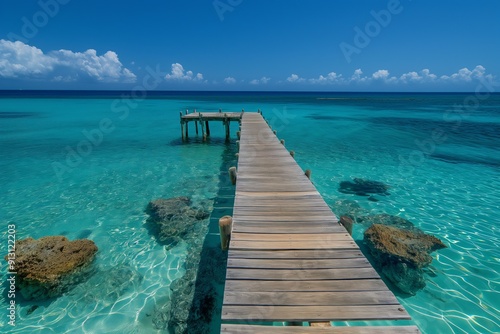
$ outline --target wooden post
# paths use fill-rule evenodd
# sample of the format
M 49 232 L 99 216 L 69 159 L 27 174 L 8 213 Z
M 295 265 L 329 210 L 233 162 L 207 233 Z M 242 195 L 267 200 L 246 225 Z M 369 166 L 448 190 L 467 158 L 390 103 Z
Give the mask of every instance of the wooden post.
M 285 145 L 285 140 L 283 139 L 281 139 L 280 142 L 282 145 Z
M 206 136 L 204 124 L 203 117 L 201 113 L 199 115 L 200 126 L 201 125 L 203 141 L 207 140 L 206 139 Z
M 209 136 L 210 136 L 210 134 L 209 121 L 205 121 L 206 123 L 206 135 Z
M 219 221 L 220 238 L 221 242 L 221 249 L 226 251 L 229 247 L 230 237 L 231 239 L 232 226 L 233 220 L 232 222 L 232 217 L 227 215 L 220 218 Z
M 230 167 L 229 169 L 229 173 L 232 184 L 234 185 L 236 184 L 237 176 L 237 172 L 236 167 Z
M 188 127 L 189 123 L 186 119 L 185 126 L 185 134 L 187 140 L 188 138 Z
M 239 153 L 235 153 L 236 158 L 239 158 Z
M 219 113 L 223 112 L 221 111 L 223 110 L 219 109 Z
M 182 117 L 183 115 L 181 110 L 180 112 L 180 117 L 181 133 L 181 137 L 183 141 L 184 139 L 184 123 Z
M 260 109 L 258 109 L 258 113 L 261 114 L 262 114 L 262 113 Z
M 294 158 L 295 153 L 292 149 L 290 152 L 290 155 Z
M 277 131 L 275 130 L 273 130 L 273 134 L 276 135 L 277 135 Z
M 237 131 L 237 138 L 240 139 L 241 133 L 240 131 Z
M 350 217 L 346 216 L 341 216 L 339 221 L 341 225 L 343 225 L 349 234 L 352 235 L 353 226 L 354 222 L 353 221 Z
M 240 145 L 240 141 L 238 140 L 237 139 L 236 144 L 239 151 Z
M 311 177 L 311 170 L 309 169 L 308 168 L 305 172 L 305 174 L 308 178 L 309 180 Z
M 225 126 L 226 136 L 226 140 L 229 140 L 230 136 L 230 122 L 229 118 L 228 118 L 226 113 L 224 114 L 225 120 Z
M 195 128 L 196 134 L 197 136 L 199 132 L 198 131 L 198 122 L 199 121 L 195 120 Z M 195 108 L 194 111 L 195 114 L 197 112 Z

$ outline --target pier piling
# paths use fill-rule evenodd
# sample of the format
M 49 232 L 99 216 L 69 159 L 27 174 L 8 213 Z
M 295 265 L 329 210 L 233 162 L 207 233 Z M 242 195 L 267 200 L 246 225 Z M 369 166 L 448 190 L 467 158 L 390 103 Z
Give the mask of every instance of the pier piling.
M 232 228 L 232 217 L 227 215 L 222 217 L 219 220 L 219 227 L 221 244 L 221 248 L 222 250 L 226 250 L 229 248 L 229 244 L 231 236 Z
M 229 169 L 229 173 L 232 184 L 235 185 L 237 180 L 237 172 L 236 167 L 230 167 Z

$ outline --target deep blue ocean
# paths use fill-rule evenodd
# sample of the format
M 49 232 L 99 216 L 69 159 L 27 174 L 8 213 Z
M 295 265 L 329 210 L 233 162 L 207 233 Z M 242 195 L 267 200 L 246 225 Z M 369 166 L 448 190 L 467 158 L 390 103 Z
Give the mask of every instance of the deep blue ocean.
M 189 142 L 181 141 L 179 111 L 256 111 L 260 109 L 303 169 L 312 169 L 312 181 L 336 214 L 355 208 L 359 215 L 386 213 L 407 219 L 420 229 L 441 239 L 449 247 L 432 253 L 433 261 L 425 271 L 426 287 L 413 296 L 395 293 L 423 333 L 500 333 L 500 94 L 458 93 L 454 94 L 396 93 L 188 92 L 149 92 L 139 97 L 128 92 L 90 91 L 0 91 L 0 217 L 2 221 L 0 254 L 7 254 L 8 225 L 15 225 L 16 239 L 62 234 L 70 239 L 90 238 L 98 247 L 93 276 L 60 297 L 44 302 L 16 301 L 16 327 L 8 326 L 6 291 L 1 294 L 1 332 L 19 333 L 164 333 L 173 330 L 157 329 L 163 311 L 174 298 L 171 283 L 183 277 L 207 246 L 217 247 L 217 236 L 210 226 L 222 214 L 231 213 L 231 189 L 225 181 L 227 166 L 235 163 L 237 123 L 232 125 L 230 143 L 225 142 L 223 125 L 211 124 L 211 137 L 204 143 L 191 125 Z M 146 204 L 153 199 L 188 195 L 195 204 L 208 206 L 213 211 L 202 230 L 202 238 L 194 245 L 182 242 L 170 248 L 160 244 L 147 226 Z M 390 195 L 370 197 L 339 192 L 339 183 L 355 178 L 371 179 L 390 185 Z M 361 244 L 365 227 L 356 223 L 352 237 Z M 211 332 L 217 333 L 219 313 L 214 312 L 210 324 Z M 1 279 L 6 290 L 6 267 L 4 262 Z

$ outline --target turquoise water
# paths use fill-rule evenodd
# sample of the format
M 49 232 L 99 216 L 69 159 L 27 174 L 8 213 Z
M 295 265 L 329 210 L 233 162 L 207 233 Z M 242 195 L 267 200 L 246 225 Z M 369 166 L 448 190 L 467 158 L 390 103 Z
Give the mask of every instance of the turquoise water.
M 8 329 L 13 333 L 143 333 L 166 332 L 157 329 L 153 320 L 156 309 L 173 298 L 170 283 L 186 274 L 185 265 L 192 245 L 182 243 L 170 249 L 159 243 L 146 226 L 148 216 L 143 210 L 151 199 L 189 195 L 195 204 L 209 200 L 214 210 L 204 229 L 213 242 L 217 238 L 210 224 L 230 207 L 230 191 L 223 181 L 226 165 L 232 163 L 235 135 L 229 147 L 223 140 L 223 125 L 213 124 L 211 141 L 203 144 L 190 128 L 190 144 L 180 142 L 179 110 L 256 110 L 260 108 L 303 168 L 312 170 L 312 180 L 329 205 L 336 210 L 352 200 L 359 205 L 362 214 L 388 213 L 408 219 L 421 229 L 442 239 L 449 247 L 432 254 L 434 260 L 426 272 L 426 287 L 414 296 L 397 295 L 423 333 L 494 333 L 500 331 L 499 302 L 500 273 L 499 229 L 500 203 L 500 95 L 493 95 L 465 113 L 454 107 L 467 101 L 468 94 L 379 94 L 197 93 L 155 94 L 142 101 L 124 100 L 119 93 L 59 93 L 47 99 L 42 92 L 30 98 L 4 93 L 0 103 L 0 183 L 2 187 L 0 212 L 4 226 L 0 253 L 7 254 L 7 224 L 16 224 L 16 238 L 64 235 L 70 239 L 89 238 L 99 247 L 93 278 L 60 297 L 45 303 L 18 302 L 16 327 Z M 377 196 L 378 201 L 339 192 L 339 183 L 356 177 L 380 181 L 391 185 L 390 196 Z M 353 237 L 361 241 L 364 227 L 356 224 Z M 0 324 L 7 329 L 7 316 L 1 316 Z M 4 309 L 8 300 L 5 292 L 0 298 Z M 218 324 L 215 318 L 210 325 L 215 333 Z M 2 281 L 7 281 L 4 269 Z

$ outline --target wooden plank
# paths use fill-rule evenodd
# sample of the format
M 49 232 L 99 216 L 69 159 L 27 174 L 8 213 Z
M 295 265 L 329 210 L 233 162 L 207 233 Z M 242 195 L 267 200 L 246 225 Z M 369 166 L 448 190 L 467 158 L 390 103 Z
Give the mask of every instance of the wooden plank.
M 347 233 L 338 233 L 316 234 L 305 233 L 299 234 L 263 234 L 241 233 L 232 233 L 232 239 L 241 241 L 242 240 L 266 241 L 301 240 L 305 240 L 323 242 L 332 242 L 337 241 L 352 240 L 351 236 Z
M 364 257 L 364 256 L 359 249 L 327 249 L 305 250 L 249 250 L 229 249 L 229 258 L 243 258 L 266 259 L 293 259 L 297 260 L 304 259 L 329 259 L 352 258 Z
M 297 225 L 298 226 L 282 224 L 280 225 L 274 223 L 272 229 L 269 228 L 270 225 L 260 224 L 254 224 L 250 226 L 242 224 L 235 224 L 233 227 L 233 232 L 250 233 L 309 233 L 313 232 L 318 233 L 323 233 L 346 232 L 345 228 L 335 224 L 330 223 L 326 224 L 320 224 L 316 225 L 313 230 L 310 226 L 301 225 L 303 226 Z
M 345 292 L 341 291 L 331 292 L 294 292 L 290 291 L 272 292 L 252 292 L 240 291 L 236 292 L 226 291 L 223 302 L 225 306 L 234 305 L 252 305 L 275 306 L 350 306 L 377 305 L 398 305 L 399 303 L 394 295 L 389 291 L 353 291 Z
M 296 207 L 306 207 L 321 208 L 325 208 L 325 203 L 323 199 L 319 199 L 315 196 L 308 198 L 294 198 L 290 197 L 283 199 L 279 197 L 269 198 L 260 198 L 256 197 L 252 198 L 240 198 L 242 197 L 235 198 L 235 207 L 241 208 L 252 207 L 259 207 L 264 208 L 268 206 L 279 210 L 283 206 L 290 208 Z
M 222 324 L 221 327 L 221 333 L 226 334 L 305 334 L 309 333 L 320 334 L 419 334 L 420 332 L 416 326 L 352 326 L 330 327 L 311 327 L 297 326 L 293 327 L 289 326 L 273 326 L 226 324 Z
M 299 196 L 316 196 L 317 192 L 315 191 L 279 191 L 260 191 L 254 190 L 256 191 L 239 190 L 237 187 L 236 192 L 236 196 L 246 197 L 255 197 L 274 196 L 278 196 L 283 198 Z
M 238 258 L 234 259 L 232 258 L 228 259 L 227 266 L 229 268 L 245 268 L 266 269 L 264 268 L 273 269 L 322 269 L 345 268 L 359 268 L 372 267 L 365 258 L 360 257 L 361 258 L 333 259 L 305 259 L 301 260 L 295 259 L 281 259 L 279 262 L 274 259 L 250 259 Z
M 232 305 L 228 306 L 224 305 L 222 309 L 222 321 L 231 321 L 243 319 L 258 321 L 341 321 L 368 320 L 406 320 L 410 319 L 408 313 L 399 305 L 381 305 L 359 306 L 248 306 Z
M 305 280 L 301 281 L 277 281 L 255 280 L 227 280 L 225 284 L 225 292 L 239 292 L 243 291 L 248 292 L 268 292 L 291 291 L 300 292 L 298 291 L 321 292 L 333 292 L 337 291 L 341 292 L 356 291 L 388 291 L 384 282 L 380 279 L 359 279 L 357 280 L 352 279 L 348 280 L 332 280 L 310 281 Z
M 281 269 L 256 269 L 228 268 L 226 274 L 226 279 L 259 280 L 274 280 L 289 281 L 330 280 L 353 279 L 369 279 L 380 278 L 376 271 L 372 268 L 350 268 L 346 269 L 342 268 L 336 269 L 315 269 L 303 270 L 299 269 L 295 270 Z
M 249 222 L 253 221 L 258 222 L 289 222 L 296 221 L 305 223 L 308 222 L 322 222 L 320 221 L 329 222 L 335 222 L 335 218 L 331 213 L 330 215 L 320 212 L 316 214 L 312 212 L 309 214 L 303 213 L 299 213 L 292 215 L 282 213 L 278 213 L 274 214 L 270 213 L 258 215 L 249 215 L 241 212 L 237 212 L 234 216 L 235 220 Z
M 291 249 L 350 249 L 358 249 L 357 244 L 353 241 L 340 241 L 333 243 L 319 243 L 315 241 L 277 241 L 273 242 L 259 241 L 236 240 L 232 239 L 230 243 L 230 248 L 235 249 L 255 249 L 260 250 Z

